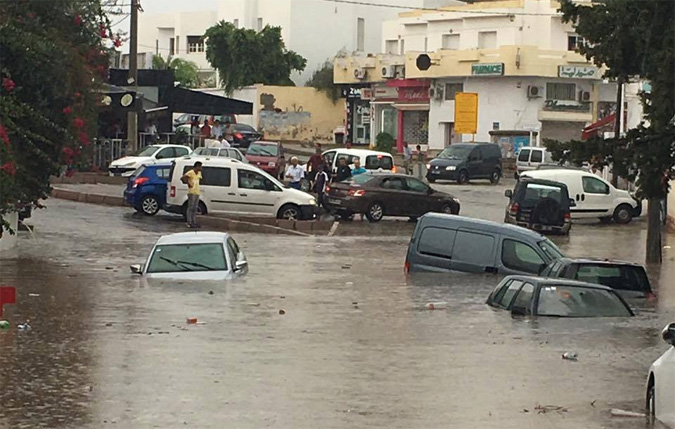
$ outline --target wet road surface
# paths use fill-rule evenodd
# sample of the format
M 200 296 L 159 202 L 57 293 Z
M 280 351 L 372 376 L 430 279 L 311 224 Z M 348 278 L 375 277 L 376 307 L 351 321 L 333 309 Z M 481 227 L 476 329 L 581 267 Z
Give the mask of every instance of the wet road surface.
M 128 273 L 128 264 L 143 261 L 159 235 L 184 230 L 179 220 L 145 218 L 125 209 L 50 200 L 48 209 L 34 212 L 35 237 L 23 232 L 18 258 L 0 260 L 1 284 L 17 286 L 17 306 L 7 306 L 5 315 L 14 325 L 29 319 L 32 331 L 0 331 L 0 427 L 16 428 L 185 427 L 208 428 L 318 428 L 370 427 L 397 428 L 620 428 L 647 427 L 644 421 L 613 419 L 608 415 L 611 407 L 642 411 L 647 368 L 667 347 L 657 335 L 665 324 L 675 320 L 675 286 L 672 281 L 675 253 L 668 251 L 663 269 L 649 271 L 660 301 L 631 319 L 517 320 L 488 308 L 483 302 L 498 280 L 488 275 L 422 275 L 406 278 L 401 270 L 412 223 L 383 221 L 377 228 L 398 232 L 382 237 L 296 237 L 243 234 L 234 235 L 251 262 L 247 278 L 224 283 L 147 282 Z M 644 220 L 625 226 L 576 224 L 569 239 L 554 238 L 569 255 L 613 257 L 640 262 L 643 258 Z M 444 185 L 460 197 L 464 214 L 501 221 L 505 200 L 502 187 L 475 185 L 471 193 L 458 186 Z M 448 301 L 448 309 L 431 311 L 423 308 L 429 301 Z M 568 410 L 537 414 L 536 405 L 558 405 Z M 578 363 L 561 360 L 564 351 L 579 353 Z M 195 317 L 206 324 L 186 326 L 186 317 Z M 356 221 L 346 228 L 367 228 Z

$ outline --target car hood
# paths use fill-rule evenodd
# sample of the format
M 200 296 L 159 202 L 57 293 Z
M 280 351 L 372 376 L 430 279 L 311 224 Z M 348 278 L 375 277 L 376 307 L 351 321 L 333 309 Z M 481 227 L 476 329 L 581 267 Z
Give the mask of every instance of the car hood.
M 137 166 L 144 164 L 151 164 L 155 163 L 155 159 L 152 157 L 127 156 L 114 161 L 110 165 L 111 167 L 124 166 L 128 164 L 133 164 Z
M 310 200 L 310 199 L 314 199 L 314 196 L 308 193 L 292 188 L 289 187 L 284 189 L 284 193 L 288 193 L 289 196 L 292 196 L 302 200 L 303 200 L 307 201 L 303 204 L 308 204 Z
M 278 158 L 273 156 L 248 155 L 247 153 L 246 157 L 249 161 L 250 162 L 259 162 L 264 163 L 273 162 L 277 162 Z
M 437 158 L 436 158 L 432 160 L 431 159 L 430 164 L 433 166 L 455 166 L 460 164 L 464 162 L 464 160 L 462 159 Z
M 146 273 L 143 277 L 147 279 L 166 280 L 172 279 L 177 280 L 203 281 L 214 280 L 225 280 L 237 277 L 230 271 L 187 271 L 185 272 L 161 273 Z

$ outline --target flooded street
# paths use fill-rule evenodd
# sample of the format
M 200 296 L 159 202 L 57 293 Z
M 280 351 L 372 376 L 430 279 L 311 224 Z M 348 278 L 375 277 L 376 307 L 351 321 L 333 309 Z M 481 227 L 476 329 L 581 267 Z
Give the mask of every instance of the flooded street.
M 1 284 L 17 287 L 17 304 L 5 307 L 5 318 L 16 324 L 30 319 L 31 331 L 0 331 L 0 428 L 175 428 L 335 428 L 358 427 L 405 428 L 646 428 L 645 420 L 610 418 L 611 407 L 643 412 L 646 377 L 649 366 L 667 347 L 658 334 L 665 324 L 675 321 L 675 249 L 666 250 L 662 269 L 648 268 L 658 302 L 630 319 L 561 319 L 517 320 L 484 304 L 499 278 L 489 275 L 403 275 L 403 262 L 413 223 L 385 221 L 377 225 L 383 236 L 303 237 L 235 233 L 234 237 L 248 257 L 251 272 L 245 278 L 224 283 L 151 282 L 130 274 L 128 265 L 143 262 L 159 235 L 185 230 L 183 222 L 134 215 L 132 210 L 50 200 L 47 209 L 36 211 L 29 223 L 36 228 L 34 236 L 22 231 L 18 257 L 0 260 Z M 627 225 L 574 224 L 570 238 L 552 237 L 568 255 L 604 257 L 643 262 L 646 218 Z M 507 185 L 435 186 L 461 198 L 463 215 L 502 221 Z M 448 301 L 448 309 L 429 311 L 424 307 L 429 301 Z M 577 363 L 560 359 L 568 350 L 579 354 Z M 540 414 L 536 406 L 554 405 L 564 408 Z M 345 229 L 370 228 L 355 221 Z M 188 316 L 205 324 L 186 325 Z M 673 235 L 664 244 L 675 245 Z

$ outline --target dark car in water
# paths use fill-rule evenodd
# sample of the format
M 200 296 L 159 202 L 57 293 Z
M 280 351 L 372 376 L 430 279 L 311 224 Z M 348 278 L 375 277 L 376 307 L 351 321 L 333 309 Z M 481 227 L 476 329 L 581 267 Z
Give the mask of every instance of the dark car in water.
M 615 290 L 626 299 L 639 298 L 650 298 L 654 296 L 645 268 L 641 265 L 627 262 L 597 259 L 580 259 L 562 258 L 551 263 L 539 274 L 543 277 L 571 279 L 610 287 Z
M 502 165 L 501 150 L 498 145 L 490 143 L 455 143 L 445 149 L 427 165 L 427 179 L 431 184 L 437 180 L 451 180 L 463 184 L 470 180 L 481 179 L 489 179 L 493 184 L 497 184 L 502 176 Z
M 233 137 L 232 146 L 238 148 L 248 148 L 252 143 L 262 139 L 263 138 L 263 134 L 250 125 L 244 124 L 232 124 L 233 130 L 234 132 Z
M 152 216 L 156 214 L 166 203 L 167 184 L 170 177 L 171 164 L 154 164 L 152 165 L 144 165 L 138 168 L 127 181 L 127 187 L 124 193 L 124 199 L 126 203 L 130 205 L 137 211 L 145 215 Z
M 562 183 L 549 180 L 535 179 L 523 176 L 513 190 L 506 190 L 504 195 L 510 199 L 506 209 L 504 222 L 520 226 L 540 232 L 550 232 L 568 235 L 572 225 L 570 208 L 573 202 L 569 197 L 567 186 Z
M 348 218 L 355 214 L 364 214 L 372 222 L 378 222 L 385 216 L 405 216 L 415 219 L 429 212 L 438 212 L 452 214 L 458 214 L 460 210 L 460 203 L 458 199 L 451 195 L 433 189 L 419 179 L 406 175 L 387 173 L 365 173 L 353 177 L 345 181 L 332 184 L 326 190 L 327 203 L 330 209 L 343 218 Z
M 509 276 L 504 278 L 489 296 L 486 303 L 495 309 L 510 311 L 512 316 L 529 317 L 628 317 L 633 316 L 633 312 L 625 301 L 610 287 L 563 279 L 552 279 L 524 276 Z

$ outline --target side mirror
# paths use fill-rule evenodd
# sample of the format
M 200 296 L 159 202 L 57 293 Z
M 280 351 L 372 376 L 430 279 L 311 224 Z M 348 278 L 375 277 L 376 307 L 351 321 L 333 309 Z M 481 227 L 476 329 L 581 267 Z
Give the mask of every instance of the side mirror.
M 509 189 L 507 189 L 506 191 L 505 189 L 504 196 L 508 198 L 512 198 L 513 194 L 513 191 Z
M 528 312 L 526 308 L 521 306 L 513 306 L 511 309 L 511 316 L 514 317 L 524 317 L 528 315 Z
M 248 262 L 245 260 L 238 260 L 240 261 L 236 261 L 234 269 L 235 273 L 244 269 L 248 266 Z
M 671 323 L 664 328 L 662 332 L 662 337 L 665 342 L 673 346 L 675 346 L 675 323 Z
M 133 274 L 137 274 L 141 275 L 143 271 L 143 265 L 140 264 L 130 265 L 130 269 Z
M 576 203 L 574 199 L 571 198 L 569 199 L 570 203 L 570 207 L 576 207 Z

